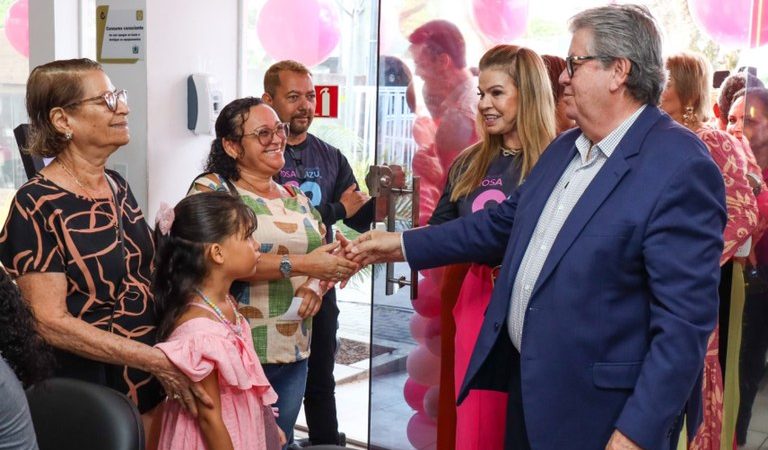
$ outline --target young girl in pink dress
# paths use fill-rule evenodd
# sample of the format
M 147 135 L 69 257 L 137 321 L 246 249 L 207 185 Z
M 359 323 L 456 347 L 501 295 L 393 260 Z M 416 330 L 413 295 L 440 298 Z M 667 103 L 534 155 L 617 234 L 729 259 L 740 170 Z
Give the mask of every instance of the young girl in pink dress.
M 170 393 L 163 409 L 159 442 L 159 450 L 183 449 L 188 450 L 279 450 L 286 440 L 276 424 L 271 406 L 278 398 L 265 376 L 255 352 L 249 327 L 246 321 L 237 311 L 229 290 L 234 280 L 247 277 L 254 272 L 259 255 L 251 235 L 256 227 L 256 216 L 241 200 L 226 193 L 210 192 L 186 197 L 173 209 L 161 207 L 155 232 L 157 245 L 155 278 L 152 285 L 161 320 L 158 332 L 160 343 L 156 345 L 183 372 L 194 382 L 198 382 L 213 400 L 213 408 L 197 401 L 198 416 L 194 417 L 181 405 L 176 394 Z

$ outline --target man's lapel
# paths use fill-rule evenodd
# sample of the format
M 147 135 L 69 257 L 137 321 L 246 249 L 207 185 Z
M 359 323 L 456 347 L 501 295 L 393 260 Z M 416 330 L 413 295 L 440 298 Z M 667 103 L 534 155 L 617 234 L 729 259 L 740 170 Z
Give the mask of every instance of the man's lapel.
M 566 252 L 580 234 L 584 227 L 630 169 L 627 160 L 638 153 L 649 130 L 659 119 L 662 115 L 657 107 L 647 106 L 627 132 L 613 152 L 577 202 L 573 209 L 564 223 L 550 251 L 538 278 L 532 294 L 532 300 L 538 291 L 552 273 Z M 538 215 L 542 214 L 543 204 Z

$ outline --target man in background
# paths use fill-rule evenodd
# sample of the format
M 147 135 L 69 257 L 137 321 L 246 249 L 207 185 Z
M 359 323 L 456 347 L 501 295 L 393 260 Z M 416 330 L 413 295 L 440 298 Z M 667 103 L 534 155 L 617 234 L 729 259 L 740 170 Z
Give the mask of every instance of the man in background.
M 319 212 L 326 227 L 326 241 L 330 243 L 333 239 L 332 225 L 342 219 L 346 225 L 361 232 L 369 229 L 375 215 L 375 200 L 360 191 L 350 164 L 341 151 L 308 132 L 313 119 L 316 105 L 315 91 L 311 73 L 304 65 L 296 61 L 284 60 L 274 64 L 265 72 L 263 100 L 274 108 L 281 121 L 289 124 L 290 130 L 285 152 L 285 164 L 278 177 L 278 183 L 297 185 L 310 199 L 312 204 Z M 335 383 L 333 372 L 337 348 L 338 310 L 335 291 L 331 289 L 324 297 L 320 310 L 313 318 L 313 328 L 304 401 L 304 409 L 309 431 L 309 440 L 312 445 L 327 444 L 344 445 L 345 436 L 339 433 L 335 397 Z

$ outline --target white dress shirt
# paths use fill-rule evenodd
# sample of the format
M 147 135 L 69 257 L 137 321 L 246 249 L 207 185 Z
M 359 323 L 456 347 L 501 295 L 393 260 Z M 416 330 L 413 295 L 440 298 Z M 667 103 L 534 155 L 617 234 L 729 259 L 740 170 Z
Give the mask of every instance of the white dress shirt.
M 567 167 L 550 195 L 540 216 L 517 273 L 512 290 L 507 326 L 511 341 L 517 349 L 521 350 L 524 320 L 530 298 L 542 268 L 557 237 L 564 223 L 584 192 L 616 148 L 621 140 L 640 114 L 645 108 L 644 104 L 599 143 L 593 145 L 585 135 L 581 134 L 575 142 L 578 152 Z

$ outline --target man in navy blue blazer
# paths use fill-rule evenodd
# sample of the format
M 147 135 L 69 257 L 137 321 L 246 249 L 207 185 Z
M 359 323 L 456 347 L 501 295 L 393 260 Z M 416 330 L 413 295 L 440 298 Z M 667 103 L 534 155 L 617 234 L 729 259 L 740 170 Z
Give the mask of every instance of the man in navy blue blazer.
M 579 127 L 562 134 L 550 145 L 521 187 L 497 208 L 440 225 L 396 233 L 368 232 L 346 248 L 357 262 L 407 260 L 413 268 L 421 269 L 466 261 L 502 266 L 458 400 L 462 400 L 470 389 L 491 389 L 510 392 L 506 449 L 674 449 L 685 415 L 691 436 L 700 421 L 701 376 L 707 340 L 715 325 L 718 307 L 719 258 L 723 248 L 722 233 L 726 220 L 723 178 L 703 143 L 656 108 L 665 80 L 659 30 L 647 8 L 633 5 L 611 5 L 582 11 L 571 19 L 572 38 L 566 69 L 561 75 L 568 115 Z

